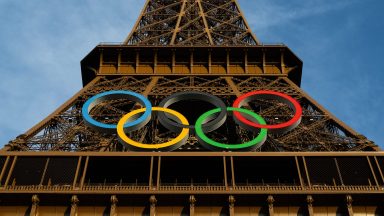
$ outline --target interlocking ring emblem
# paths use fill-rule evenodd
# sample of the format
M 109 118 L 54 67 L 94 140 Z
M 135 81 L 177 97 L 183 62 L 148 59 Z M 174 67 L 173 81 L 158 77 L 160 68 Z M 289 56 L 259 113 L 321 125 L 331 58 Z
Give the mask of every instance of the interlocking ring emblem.
M 109 91 L 98 94 L 92 97 L 85 102 L 82 109 L 82 115 L 86 125 L 102 133 L 115 134 L 117 133 L 119 141 L 124 144 L 129 150 L 171 151 L 175 150 L 186 143 L 190 135 L 194 135 L 205 148 L 215 150 L 228 150 L 232 151 L 241 150 L 250 150 L 258 148 L 266 141 L 268 132 L 275 133 L 286 133 L 294 129 L 300 124 L 302 116 L 302 108 L 298 102 L 293 98 L 283 93 L 274 91 L 262 90 L 260 91 L 253 91 L 240 96 L 236 99 L 231 107 L 226 107 L 225 103 L 219 98 L 210 94 L 201 92 L 191 91 L 176 93 L 167 97 L 159 103 L 159 105 L 153 108 L 151 102 L 144 96 L 138 93 L 130 91 Z M 97 121 L 90 116 L 90 111 L 99 104 L 107 101 L 116 99 L 127 99 L 141 104 L 144 108 L 136 109 L 126 114 L 119 120 L 118 124 L 108 124 Z M 275 100 L 288 106 L 294 113 L 292 118 L 286 122 L 277 124 L 268 125 L 263 117 L 251 110 L 242 107 L 257 99 L 270 99 Z M 178 134 L 178 136 L 163 143 L 155 144 L 146 144 L 138 142 L 128 137 L 127 133 L 141 129 L 154 117 L 153 112 L 157 113 L 158 122 L 167 129 Z M 238 144 L 220 143 L 208 137 L 206 133 L 214 131 L 221 127 L 226 121 L 228 115 L 232 115 L 235 123 L 244 128 L 256 134 L 254 138 L 247 142 Z M 206 112 L 199 117 L 194 125 L 191 125 L 183 114 L 169 108 L 173 104 L 185 100 L 199 100 L 207 102 L 218 108 Z

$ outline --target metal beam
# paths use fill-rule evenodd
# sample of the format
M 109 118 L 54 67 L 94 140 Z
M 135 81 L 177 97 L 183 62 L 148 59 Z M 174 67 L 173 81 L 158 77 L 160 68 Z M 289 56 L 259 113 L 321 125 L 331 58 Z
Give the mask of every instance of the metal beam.
M 297 91 L 300 92 L 301 95 L 309 101 L 320 110 L 324 113 L 326 114 L 346 131 L 351 134 L 355 136 L 359 136 L 360 134 L 355 131 L 351 128 L 338 119 L 337 117 L 332 114 L 326 109 L 321 105 L 318 103 L 311 97 L 299 87 L 289 79 L 285 77 L 281 78 L 286 81 L 289 85 Z
M 150 189 L 152 189 L 153 183 L 153 178 L 152 180 L 153 176 L 153 170 L 154 160 L 154 156 L 151 156 L 150 168 L 149 181 L 149 185 Z
M 235 178 L 236 175 L 235 174 L 234 163 L 232 155 L 230 158 L 231 169 L 232 181 L 232 187 L 236 187 L 236 183 Z
M 371 162 L 369 156 L 366 156 L 367 161 L 370 168 L 370 170 L 372 174 L 372 175 L 374 178 L 375 183 L 378 188 L 380 187 L 378 181 L 374 170 Z
M 66 102 L 58 108 L 51 114 L 39 123 L 27 131 L 25 134 L 27 138 L 32 136 L 39 132 L 46 124 L 56 116 L 68 109 L 71 106 L 77 101 L 78 97 L 85 93 L 87 91 L 95 85 L 101 78 L 99 76 L 94 79 L 82 89 L 78 92 L 71 98 Z
M 73 182 L 72 188 L 75 189 L 77 182 L 77 181 L 79 174 L 80 171 L 82 158 L 84 156 L 79 156 L 78 159 L 78 161 L 76 169 L 75 176 Z
M 376 156 L 373 156 L 377 167 L 380 174 L 382 184 L 383 182 L 384 184 L 384 177 L 383 172 L 379 163 Z
M 227 190 L 229 189 L 228 186 L 228 182 L 227 169 L 226 158 L 227 157 L 223 156 L 223 162 L 224 176 L 224 183 Z
M 237 96 L 243 95 L 242 94 L 239 90 L 236 85 L 231 78 L 232 77 L 225 77 L 225 80 L 236 95 Z
M 15 156 L 13 159 L 10 169 L 7 176 L 6 180 L 4 184 L 4 187 L 7 187 L 9 183 L 11 176 L 13 172 L 14 168 L 15 167 L 18 156 Z
M 209 39 L 210 45 L 214 45 L 214 44 L 211 34 L 209 26 L 205 16 L 203 6 L 202 8 L 201 0 L 196 0 L 197 4 L 198 3 L 200 11 L 199 12 L 200 15 L 203 20 L 205 27 L 205 31 L 207 34 Z
M 125 38 L 124 44 L 128 44 L 129 41 L 132 37 L 136 30 L 137 30 L 141 20 L 149 4 L 149 2 L 152 0 L 147 0 L 140 14 L 138 19 L 136 21 L 132 30 L 126 39 Z
M 309 187 L 311 188 L 312 187 L 310 179 L 310 177 L 307 166 L 306 161 L 304 156 L 302 156 L 302 158 L 304 166 L 305 171 L 308 184 Z
M 248 31 L 248 32 L 252 37 L 256 43 L 256 44 L 260 44 L 259 40 L 258 39 L 254 33 L 250 30 L 250 26 L 247 21 L 243 15 L 244 14 L 241 9 L 237 1 L 238 0 L 233 0 L 233 1 L 235 4 L 240 13 Z
M 183 0 L 183 1 L 180 11 L 177 22 L 175 28 L 173 32 L 172 38 L 170 44 L 170 45 L 174 45 L 175 43 L 176 36 L 180 29 L 180 23 L 182 18 L 185 14 L 185 8 L 187 1 L 188 0 Z
M 298 175 L 300 180 L 300 184 L 303 189 L 304 187 L 304 185 L 301 173 L 301 170 L 299 164 L 298 158 L 299 157 L 295 156 L 295 161 L 297 169 Z
M 5 174 L 6 170 L 7 167 L 11 156 L 7 156 L 6 159 L 6 160 L 2 168 L 2 170 L 0 176 L 0 186 L 3 186 L 1 185 L 2 181 L 2 180 Z
M 80 184 L 80 188 L 82 189 L 84 185 L 85 180 L 88 166 L 89 160 L 90 157 L 88 155 L 86 158 L 85 164 L 83 168 L 83 171 Z

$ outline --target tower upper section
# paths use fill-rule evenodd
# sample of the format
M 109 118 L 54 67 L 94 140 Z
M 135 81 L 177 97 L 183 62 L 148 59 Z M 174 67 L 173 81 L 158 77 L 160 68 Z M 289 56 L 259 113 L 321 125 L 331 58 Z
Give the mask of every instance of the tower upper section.
M 241 45 L 257 45 L 258 41 L 255 36 L 251 31 L 240 9 L 236 0 L 161 0 L 147 0 L 145 5 L 132 31 L 124 42 L 127 45 L 158 45 L 162 46 L 169 45 L 228 45 L 232 46 Z
M 239 7 L 237 0 L 147 0 L 141 13 L 132 31 L 123 43 L 117 44 L 104 43 L 99 45 L 81 61 L 83 82 L 84 86 L 99 75 L 115 75 L 119 76 L 130 75 L 154 75 L 158 76 L 167 75 L 184 76 L 188 75 L 211 76 L 224 76 L 228 75 L 245 76 L 260 76 L 287 77 L 300 87 L 302 70 L 302 61 L 286 46 L 282 44 L 266 45 L 260 43 L 252 32 Z

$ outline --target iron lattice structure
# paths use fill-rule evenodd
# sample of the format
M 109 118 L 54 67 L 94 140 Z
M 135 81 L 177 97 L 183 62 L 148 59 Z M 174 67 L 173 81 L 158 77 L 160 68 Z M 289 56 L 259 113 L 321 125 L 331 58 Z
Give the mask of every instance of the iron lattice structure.
M 13 151 L 125 151 L 124 146 L 119 143 L 116 136 L 101 134 L 85 126 L 81 116 L 81 108 L 84 101 L 95 94 L 109 90 L 128 90 L 145 93 L 154 104 L 158 104 L 162 99 L 171 94 L 182 91 L 201 91 L 210 93 L 219 97 L 228 104 L 232 104 L 237 95 L 254 90 L 266 89 L 287 93 L 299 101 L 304 109 L 302 122 L 295 130 L 279 136 L 269 135 L 267 141 L 259 151 L 285 152 L 291 151 L 373 151 L 376 146 L 370 141 L 355 132 L 336 119 L 287 78 L 237 76 L 239 77 L 203 76 L 165 76 L 147 77 L 125 76 L 114 78 L 103 76 L 98 76 L 74 97 L 47 119 L 23 135 L 12 141 L 6 146 Z M 289 108 L 274 101 L 255 101 L 253 106 L 258 108 L 261 115 L 265 117 L 268 122 L 275 122 L 284 121 L 290 118 L 292 114 Z M 93 110 L 92 115 L 97 116 L 109 116 L 109 122 L 117 122 L 127 110 L 127 106 L 132 108 L 134 104 L 129 101 L 120 100 L 108 102 Z M 156 124 L 149 124 L 143 129 L 131 135 L 133 139 L 151 143 L 160 143 L 175 134 L 165 131 Z M 227 139 L 247 141 L 251 139 L 247 133 L 239 127 L 235 128 L 228 123 L 223 129 L 211 135 L 224 143 Z M 191 135 L 187 144 L 178 151 L 204 151 L 195 138 Z M 231 134 L 224 131 L 233 129 L 237 132 Z
M 133 30 L 124 43 L 128 45 L 147 45 L 151 46 L 156 45 L 164 46 L 171 45 L 191 46 L 198 45 L 233 45 L 237 46 L 252 45 L 258 44 L 258 41 L 251 31 L 241 12 L 237 2 L 230 0 L 213 0 L 209 1 L 199 0 L 181 0 L 179 1 L 147 1 L 147 2 Z
M 377 149 L 376 145 L 337 119 L 300 89 L 302 62 L 284 45 L 260 45 L 251 31 L 236 1 L 230 0 L 194 0 L 170 1 L 148 0 L 132 31 L 124 43 L 120 45 L 99 45 L 82 61 L 83 89 L 46 119 L 7 145 L 5 149 L 15 151 L 125 151 L 124 146 L 117 141 L 117 137 L 98 133 L 85 126 L 81 116 L 81 107 L 85 100 L 98 93 L 109 90 L 130 90 L 147 95 L 155 106 L 161 99 L 176 92 L 192 90 L 207 92 L 218 96 L 230 106 L 236 96 L 250 91 L 263 89 L 283 92 L 299 100 L 304 109 L 303 120 L 299 127 L 289 133 L 277 136 L 269 135 L 267 143 L 259 151 L 283 152 L 288 151 L 373 151 Z M 275 124 L 291 118 L 291 111 L 275 101 L 257 101 L 251 106 L 266 118 L 268 123 Z M 113 101 L 92 111 L 94 116 L 108 116 L 108 122 L 117 122 L 123 114 L 128 112 L 127 107 L 134 107 L 126 101 Z M 153 124 L 147 126 L 141 131 L 131 134 L 134 139 L 148 142 L 157 143 L 173 135 Z M 212 137 L 223 142 L 230 140 L 249 141 L 250 137 L 240 128 L 232 128 L 230 123 Z M 182 147 L 179 151 L 204 151 L 192 135 L 187 146 Z M 237 131 L 229 134 L 225 130 Z M 183 113 L 190 112 L 185 110 L 179 110 Z
M 340 121 L 301 89 L 302 61 L 285 45 L 270 45 L 260 44 L 252 33 L 239 8 L 236 0 L 147 0 L 143 10 L 131 33 L 123 44 L 99 44 L 81 62 L 82 76 L 84 88 L 37 125 L 8 143 L 0 153 L 0 215 L 91 215 L 148 215 L 152 216 L 187 215 L 234 216 L 271 215 L 368 215 L 373 216 L 384 215 L 382 195 L 384 191 L 384 155 L 375 144 Z M 82 117 L 82 107 L 86 100 L 99 93 L 110 90 L 128 90 L 143 94 L 156 106 L 163 99 L 174 93 L 186 91 L 207 92 L 220 98 L 229 106 L 242 94 L 257 90 L 270 90 L 284 93 L 296 99 L 303 109 L 302 120 L 298 127 L 283 134 L 269 134 L 264 145 L 250 152 L 209 151 L 202 146 L 194 136 L 190 135 L 186 144 L 172 152 L 141 152 L 129 151 L 118 140 L 117 135 L 100 133 L 86 126 Z M 141 106 L 136 103 L 123 99 L 113 99 L 95 106 L 90 113 L 93 118 L 103 123 L 115 123 L 128 112 Z M 259 99 L 246 104 L 246 108 L 251 109 L 263 116 L 268 124 L 278 124 L 292 118 L 292 109 L 277 100 Z M 225 143 L 237 143 L 249 141 L 254 136 L 228 118 L 224 125 L 209 134 L 212 139 Z M 145 127 L 128 135 L 133 139 L 145 143 L 161 143 L 177 136 L 151 120 Z M 212 108 L 202 105 L 187 104 L 171 107 L 191 119 L 195 113 L 200 114 Z

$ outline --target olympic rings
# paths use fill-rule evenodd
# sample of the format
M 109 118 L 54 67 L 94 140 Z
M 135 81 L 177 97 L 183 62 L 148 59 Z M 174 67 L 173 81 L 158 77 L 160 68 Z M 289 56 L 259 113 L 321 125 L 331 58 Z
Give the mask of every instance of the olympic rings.
M 189 132 L 189 128 L 183 128 L 178 136 L 172 140 L 161 144 L 143 144 L 135 141 L 131 139 L 125 134 L 124 127 L 125 122 L 132 118 L 139 113 L 146 112 L 146 107 L 141 109 L 135 110 L 129 113 L 122 117 L 117 126 L 117 132 L 121 141 L 126 144 L 128 148 L 132 147 L 136 147 L 136 149 L 153 149 L 170 151 L 174 150 L 178 148 L 182 145 L 184 145 L 188 138 Z M 183 125 L 189 125 L 188 121 L 183 115 L 176 111 L 167 108 L 159 107 L 152 107 L 152 111 L 160 111 L 168 113 L 178 118 Z
M 181 92 L 173 94 L 167 97 L 160 102 L 159 107 L 168 107 L 177 102 L 185 100 L 198 100 L 207 102 L 221 109 L 221 111 L 217 117 L 212 117 L 208 118 L 202 126 L 205 132 L 209 132 L 213 131 L 220 127 L 226 120 L 227 115 L 226 114 L 226 105 L 221 99 L 216 96 L 207 93 L 194 91 L 190 91 L 188 92 Z M 172 121 L 168 118 L 169 116 L 164 113 L 159 113 L 158 117 L 161 124 L 168 128 L 172 131 L 177 131 L 181 128 L 187 128 L 191 129 L 191 133 L 194 133 L 195 127 L 194 125 L 185 125 Z
M 117 125 L 111 124 L 107 124 L 99 122 L 93 119 L 89 114 L 89 113 L 94 107 L 103 102 L 108 100 L 119 99 L 125 98 L 137 102 L 146 107 L 146 109 L 143 115 L 137 119 L 131 122 L 126 123 L 124 126 L 125 129 L 129 131 L 137 130 L 145 125 L 149 122 L 151 116 L 152 108 L 151 102 L 145 97 L 143 95 L 130 91 L 108 91 L 94 96 L 89 99 L 85 103 L 82 108 L 82 114 L 85 124 L 90 127 L 100 132 L 109 133 L 115 133 Z
M 302 115 L 302 108 L 296 100 L 285 94 L 273 91 L 262 90 L 250 92 L 237 98 L 233 104 L 233 107 L 226 107 L 225 103 L 218 97 L 206 93 L 193 91 L 176 93 L 168 97 L 161 101 L 158 107 L 153 107 L 150 101 L 143 95 L 130 91 L 110 91 L 99 94 L 92 97 L 85 102 L 82 108 L 82 115 L 86 125 L 100 132 L 112 134 L 117 132 L 119 141 L 131 150 L 149 150 L 170 151 L 175 150 L 186 143 L 190 134 L 195 135 L 199 142 L 205 147 L 209 149 L 220 150 L 248 150 L 258 148 L 266 141 L 267 135 L 267 129 L 273 133 L 285 133 L 295 128 L 300 124 Z M 288 122 L 271 125 L 267 125 L 265 120 L 260 116 L 251 110 L 240 108 L 245 104 L 256 99 L 274 99 L 287 105 L 294 111 L 294 115 Z M 95 120 L 89 114 L 92 109 L 103 101 L 121 99 L 123 98 L 140 103 L 144 108 L 134 110 L 123 116 L 119 121 L 117 125 L 102 123 Z M 156 144 L 146 144 L 135 141 L 128 137 L 126 133 L 143 128 L 150 120 L 152 111 L 159 112 L 158 119 L 163 126 L 169 130 L 180 134 L 175 138 L 164 143 Z M 234 121 L 242 127 L 258 134 L 255 138 L 250 141 L 239 144 L 230 144 L 220 143 L 211 139 L 204 134 L 211 132 L 221 127 L 227 119 L 227 112 L 233 113 Z M 217 107 L 203 114 L 199 117 L 194 125 L 190 125 L 185 116 L 178 112 L 167 107 L 181 100 L 201 100 L 212 104 Z
M 252 148 L 252 149 L 260 147 L 265 141 L 267 136 L 267 129 L 261 129 L 258 136 L 252 140 L 242 144 L 225 144 L 217 142 L 211 139 L 206 136 L 202 127 L 202 122 L 207 118 L 213 114 L 222 111 L 218 108 L 209 111 L 200 116 L 196 122 L 195 127 L 197 138 L 201 144 L 210 149 L 215 149 L 243 150 L 248 149 Z M 260 116 L 250 110 L 239 108 L 229 107 L 225 109 L 228 111 L 235 111 L 247 114 L 256 120 L 259 124 L 264 125 L 266 124 L 265 120 Z
M 241 96 L 237 98 L 233 104 L 233 107 L 239 108 L 252 100 L 257 99 L 274 99 L 286 104 L 292 109 L 293 109 L 295 113 L 292 119 L 284 123 L 273 125 L 264 125 L 255 123 L 247 119 L 238 112 L 236 110 L 234 113 L 235 121 L 243 127 L 250 126 L 258 128 L 264 128 L 269 129 L 273 133 L 285 133 L 293 129 L 299 125 L 301 121 L 302 113 L 302 108 L 296 100 L 289 96 L 285 94 L 279 92 L 271 91 L 263 90 L 265 91 L 256 91 L 250 92 Z

